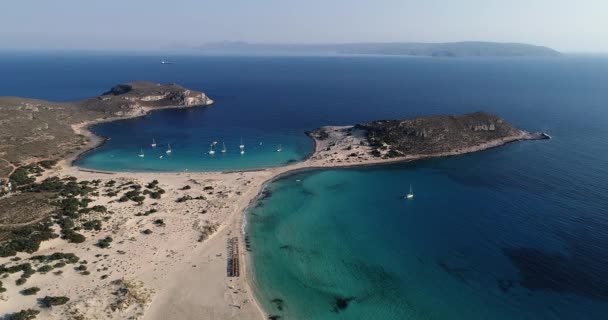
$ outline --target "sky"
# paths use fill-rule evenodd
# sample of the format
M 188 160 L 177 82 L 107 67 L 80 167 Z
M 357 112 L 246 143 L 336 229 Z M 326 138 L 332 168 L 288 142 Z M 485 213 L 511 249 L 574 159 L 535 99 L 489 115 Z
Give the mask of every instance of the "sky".
M 220 41 L 243 41 L 255 43 L 337 43 L 360 42 L 430 42 L 475 41 L 518 42 L 548 46 L 564 52 L 608 52 L 608 0 L 344 0 L 94 0 L 2 0 L 0 4 L 0 49 L 78 49 L 82 50 L 115 49 L 157 50 L 176 45 L 191 46 Z

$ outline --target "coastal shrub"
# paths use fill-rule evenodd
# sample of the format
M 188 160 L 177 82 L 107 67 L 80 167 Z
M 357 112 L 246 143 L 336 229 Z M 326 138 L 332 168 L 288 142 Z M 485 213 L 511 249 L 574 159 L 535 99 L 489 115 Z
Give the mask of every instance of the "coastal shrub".
M 36 318 L 36 317 L 40 312 L 39 310 L 31 309 L 25 309 L 27 310 L 22 310 L 18 312 L 8 315 L 6 319 L 9 320 L 32 320 Z
M 192 199 L 193 198 L 189 195 L 184 195 L 186 196 L 181 197 L 176 200 L 176 202 L 181 203 L 181 202 L 185 202 Z
M 72 243 L 81 243 L 85 241 L 86 239 L 87 238 L 83 235 L 72 230 L 68 230 L 63 234 L 63 238 Z
M 27 288 L 21 291 L 21 294 L 26 295 L 34 295 L 40 291 L 40 288 L 36 287 L 29 287 L 31 288 Z
M 36 184 L 32 184 L 22 189 L 22 191 L 29 192 L 60 192 L 63 190 L 64 184 L 58 177 L 51 177 L 47 178 L 40 183 Z
M 161 193 L 156 191 L 152 192 L 149 193 L 150 198 L 155 199 L 160 199 L 161 197 Z
M 44 273 L 51 271 L 53 268 L 53 267 L 49 265 L 45 265 L 40 267 L 37 269 L 37 272 Z
M 73 264 L 78 262 L 79 261 L 79 257 L 72 253 L 66 253 L 64 257 L 64 259 L 65 263 L 69 264 Z
M 86 222 L 82 225 L 85 230 L 91 230 L 100 231 L 102 226 L 102 222 L 101 221 L 96 219 L 97 220 L 91 220 Z
M 19 286 L 25 284 L 27 280 L 27 278 L 21 277 L 19 278 L 15 281 L 15 282 L 17 286 Z
M 92 207 L 91 210 L 96 212 L 105 213 L 107 212 L 107 208 L 105 206 L 101 205 L 96 205 Z
M 125 196 L 123 196 L 117 200 L 119 201 L 117 202 L 126 202 L 130 200 L 129 197 Z
M 17 186 L 21 186 L 33 183 L 35 182 L 35 178 L 33 178 L 29 176 L 31 168 L 31 166 L 21 166 L 23 167 L 18 167 L 10 176 L 9 178 L 13 185 L 17 187 Z
M 147 184 L 146 187 L 147 188 L 152 189 L 156 188 L 159 183 L 158 180 L 153 180 L 153 181 Z
M 41 302 L 43 306 L 48 308 L 53 306 L 62 305 L 66 303 L 70 300 L 68 297 L 62 296 L 45 296 L 41 301 Z
M 182 190 L 190 190 L 191 188 L 191 186 L 189 185 L 187 185 L 179 189 Z
M 48 221 L 42 222 L 22 227 L 12 230 L 10 236 L 12 239 L 5 242 L 0 245 L 0 257 L 14 256 L 18 252 L 23 252 L 32 253 L 38 250 L 41 242 L 57 237 L 52 228 L 52 222 Z
M 63 262 L 58 262 L 54 264 L 53 267 L 54 268 L 61 268 L 65 266 L 67 264 Z
M 50 169 L 56 165 L 57 163 L 57 161 L 53 160 L 44 160 L 39 162 L 38 161 L 38 165 L 45 169 Z
M 145 202 L 146 197 L 144 196 L 138 196 L 131 198 L 131 200 L 139 204 L 139 205 L 143 204 L 144 200 Z
M 158 226 L 165 226 L 164 220 L 162 219 L 157 219 L 153 221 L 154 224 Z
M 86 208 L 93 200 L 89 198 L 84 198 L 80 200 L 80 206 L 84 208 Z
M 146 234 L 146 235 L 154 233 L 153 232 L 153 231 L 149 229 L 144 229 L 146 230 L 142 231 L 142 233 Z
M 99 240 L 97 244 L 98 247 L 103 248 L 108 248 L 113 240 L 110 236 L 108 236 L 104 238 Z
M 75 225 L 73 220 L 70 218 L 61 218 L 56 221 L 62 230 L 72 229 Z
M 79 266 L 75 268 L 75 270 L 80 271 L 86 271 L 87 269 L 88 268 L 84 265 L 79 265 Z
M 371 151 L 370 154 L 375 157 L 381 157 L 381 154 L 379 150 L 375 149 Z
M 392 149 L 391 149 L 387 152 L 387 156 L 390 158 L 399 157 L 401 154 L 398 152 Z

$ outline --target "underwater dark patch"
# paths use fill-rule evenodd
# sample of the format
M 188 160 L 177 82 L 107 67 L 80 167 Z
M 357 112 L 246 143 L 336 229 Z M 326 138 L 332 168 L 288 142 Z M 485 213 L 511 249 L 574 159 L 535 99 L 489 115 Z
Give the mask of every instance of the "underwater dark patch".
M 453 267 L 442 261 L 438 261 L 437 264 L 441 269 L 451 276 L 457 279 L 462 282 L 467 283 L 466 275 L 465 274 L 470 270 L 466 268 L 460 267 Z
M 521 286 L 530 290 L 547 290 L 562 293 L 569 293 L 601 300 L 608 300 L 608 271 L 601 261 L 602 257 L 580 257 L 575 254 L 569 256 L 557 253 L 548 253 L 537 249 L 527 248 L 508 248 L 503 250 L 517 268 L 518 268 L 521 280 L 519 282 Z
M 347 298 L 341 297 L 335 297 L 333 311 L 336 313 L 338 313 L 346 309 L 351 301 L 354 300 L 354 297 L 345 297 Z

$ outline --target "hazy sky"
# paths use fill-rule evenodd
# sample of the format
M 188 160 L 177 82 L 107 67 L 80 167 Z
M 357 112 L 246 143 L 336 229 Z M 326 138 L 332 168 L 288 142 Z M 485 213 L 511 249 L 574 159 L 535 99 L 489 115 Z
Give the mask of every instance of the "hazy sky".
M 474 40 L 529 43 L 548 46 L 565 51 L 608 52 L 608 0 L 339 0 L 81 0 L 2 0 L 0 4 L 0 49 L 15 48 L 90 49 L 126 48 L 131 49 L 157 49 L 170 44 L 194 45 L 216 41 L 240 41 L 274 43 L 380 42 L 414 41 L 431 42 Z

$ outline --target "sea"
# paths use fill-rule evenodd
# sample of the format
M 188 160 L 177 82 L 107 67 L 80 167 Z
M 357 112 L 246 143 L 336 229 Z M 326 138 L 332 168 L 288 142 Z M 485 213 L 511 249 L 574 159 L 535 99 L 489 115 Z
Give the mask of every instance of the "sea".
M 376 120 L 439 114 L 457 114 L 484 110 L 498 115 L 520 129 L 550 133 L 552 140 L 519 142 L 473 154 L 399 164 L 359 168 L 318 170 L 293 174 L 269 183 L 257 202 L 247 212 L 246 238 L 250 244 L 251 278 L 256 297 L 267 314 L 282 319 L 607 319 L 608 310 L 608 55 L 568 55 L 552 58 L 429 58 L 370 56 L 206 56 L 193 54 L 118 52 L 28 52 L 4 51 L 0 53 L 0 95 L 19 96 L 59 101 L 69 101 L 95 96 L 119 83 L 140 80 L 179 84 L 206 93 L 217 102 L 211 107 L 156 111 L 145 117 L 97 125 L 91 130 L 108 139 L 104 145 L 80 158 L 76 164 L 85 168 L 112 171 L 227 171 L 279 166 L 306 158 L 314 146 L 304 132 L 323 125 L 344 125 Z M 207 154 L 213 141 L 226 145 L 227 153 Z M 415 195 L 413 199 L 403 199 L 411 184 Z M 159 64 L 162 58 L 176 62 L 170 65 Z M 246 147 L 243 156 L 238 152 L 241 141 Z M 164 153 L 170 143 L 172 155 Z

